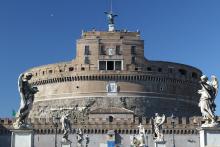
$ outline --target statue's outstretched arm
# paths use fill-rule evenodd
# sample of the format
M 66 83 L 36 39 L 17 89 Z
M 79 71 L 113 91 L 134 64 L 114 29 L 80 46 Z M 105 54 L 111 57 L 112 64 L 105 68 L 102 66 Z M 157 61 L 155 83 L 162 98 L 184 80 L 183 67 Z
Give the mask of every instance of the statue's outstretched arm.
M 214 90 L 215 94 L 214 94 L 216 98 L 218 91 L 218 89 L 219 85 L 218 80 L 216 76 L 212 75 L 211 78 L 212 79 L 211 84 Z

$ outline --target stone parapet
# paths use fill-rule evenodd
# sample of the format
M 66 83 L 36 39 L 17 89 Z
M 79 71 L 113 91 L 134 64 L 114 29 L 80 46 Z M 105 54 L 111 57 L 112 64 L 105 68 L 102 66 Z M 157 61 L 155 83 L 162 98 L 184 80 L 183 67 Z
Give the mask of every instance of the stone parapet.
M 90 133 L 104 134 L 109 130 L 114 130 L 119 133 L 126 134 L 134 134 L 138 133 L 138 126 L 141 122 L 142 123 L 146 131 L 146 133 L 151 134 L 153 131 L 153 127 L 151 118 L 142 117 L 144 118 L 140 119 L 140 117 L 135 117 L 133 122 L 129 123 L 128 122 L 124 120 L 120 120 L 113 122 L 108 122 L 100 120 L 95 120 L 91 122 L 84 122 L 83 124 L 79 122 L 75 123 L 72 123 L 72 133 L 74 133 L 75 132 L 77 128 L 82 128 L 84 132 L 89 134 Z M 198 134 L 198 130 L 197 130 L 200 126 L 202 122 L 202 118 L 201 117 L 179 118 L 179 117 L 175 119 L 174 128 L 174 133 L 177 134 Z M 32 124 L 36 133 L 43 134 L 50 134 L 55 132 L 55 126 L 54 128 L 52 121 L 52 117 L 49 122 L 45 119 L 31 119 L 30 121 Z M 12 127 L 13 119 L 0 119 L 1 123 L 0 126 L 0 134 L 7 134 Z M 167 117 L 165 122 L 163 125 L 163 133 L 166 134 L 172 134 L 173 128 L 170 117 Z M 60 124 L 58 128 L 58 133 L 62 133 L 61 126 Z M 218 117 L 218 122 L 220 122 L 220 117 Z M 185 123 L 182 122 L 187 122 Z

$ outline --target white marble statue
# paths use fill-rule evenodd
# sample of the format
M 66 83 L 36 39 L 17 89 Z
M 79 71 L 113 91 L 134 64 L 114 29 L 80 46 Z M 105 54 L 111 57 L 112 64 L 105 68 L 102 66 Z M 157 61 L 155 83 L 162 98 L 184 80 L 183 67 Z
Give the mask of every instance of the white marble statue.
M 139 143 L 140 144 L 136 136 L 134 135 L 132 136 L 130 136 L 131 144 L 130 142 L 131 147 L 139 147 Z
M 106 91 L 109 93 L 117 93 L 118 91 L 118 87 L 116 82 L 114 81 L 109 82 L 106 86 Z
M 60 121 L 62 125 L 62 130 L 64 131 L 62 139 L 63 142 L 70 142 L 69 138 L 68 140 L 69 133 L 71 129 L 71 125 L 70 121 L 68 117 L 71 115 L 69 114 L 64 114 L 63 116 L 62 114 Z
M 88 145 L 90 141 L 88 134 L 86 136 L 85 134 L 85 139 L 86 143 L 85 141 L 85 147 L 88 147 Z
M 137 127 L 139 127 L 139 139 L 140 145 L 138 146 L 143 147 L 147 145 L 145 144 L 146 142 L 145 138 L 146 140 L 145 130 L 142 124 L 141 124 Z
M 84 138 L 83 137 L 83 133 L 81 129 L 79 129 L 81 128 L 77 129 L 76 135 L 78 136 L 76 136 L 77 142 L 77 147 L 83 147 L 83 142 Z
M 165 121 L 165 115 L 164 114 L 161 116 L 160 117 L 158 113 L 155 113 L 155 118 L 153 119 L 154 129 L 154 137 L 155 141 L 164 141 L 164 137 L 162 131 L 162 126 Z
M 131 147 L 146 147 L 147 146 L 146 143 L 147 143 L 146 138 L 145 130 L 142 124 L 141 124 L 138 126 L 139 130 L 139 134 L 135 136 L 135 135 L 130 137 L 131 143 Z
M 18 88 L 20 95 L 21 100 L 20 105 L 20 107 L 16 115 L 16 120 L 13 126 L 16 129 L 28 129 L 32 127 L 28 124 L 27 125 L 27 120 L 30 110 L 31 110 L 34 99 L 34 94 L 38 92 L 38 88 L 36 87 L 32 87 L 29 82 L 29 81 L 32 77 L 32 75 L 31 73 L 27 73 L 23 74 L 23 73 L 19 76 L 18 81 Z
M 217 95 L 218 91 L 218 81 L 215 75 L 211 76 L 211 81 L 209 81 L 207 76 L 203 75 L 202 77 L 201 75 L 201 80 L 200 82 L 202 89 L 197 92 L 201 95 L 199 105 L 203 118 L 205 121 L 205 123 L 201 126 L 204 127 L 215 127 L 220 125 L 218 124 L 216 120 L 217 118 L 214 112 L 215 112 L 216 105 L 215 104 L 215 99 Z

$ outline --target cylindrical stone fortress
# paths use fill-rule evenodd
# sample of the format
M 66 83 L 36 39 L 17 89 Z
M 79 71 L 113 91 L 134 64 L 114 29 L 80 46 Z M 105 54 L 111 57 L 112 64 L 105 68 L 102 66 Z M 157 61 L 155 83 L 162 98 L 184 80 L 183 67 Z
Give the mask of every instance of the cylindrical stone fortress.
M 144 41 L 140 39 L 140 32 L 134 32 L 121 31 L 111 32 L 106 32 L 92 31 L 90 32 L 83 32 L 81 38 L 77 42 L 77 52 L 76 57 L 73 61 L 36 67 L 27 71 L 34 75 L 31 81 L 31 84 L 38 87 L 39 91 L 35 96 L 33 107 L 30 116 L 31 118 L 38 117 L 50 117 L 52 109 L 70 109 L 76 106 L 83 109 L 88 106 L 93 110 L 100 108 L 114 107 L 125 108 L 133 111 L 138 116 L 144 116 L 151 117 L 155 112 L 168 115 L 173 113 L 177 116 L 191 116 L 200 115 L 198 104 L 199 98 L 197 91 L 199 88 L 199 77 L 203 74 L 200 70 L 191 66 L 175 63 L 159 61 L 151 61 L 144 58 Z

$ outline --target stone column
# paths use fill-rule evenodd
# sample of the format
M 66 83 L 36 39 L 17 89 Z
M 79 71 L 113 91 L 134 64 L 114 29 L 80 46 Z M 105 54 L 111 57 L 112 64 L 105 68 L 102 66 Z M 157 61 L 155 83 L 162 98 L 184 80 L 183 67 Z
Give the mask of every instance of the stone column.
M 220 127 L 209 127 L 205 128 L 203 127 L 199 129 L 200 133 L 200 147 L 219 147 L 220 145 Z
M 155 147 L 166 147 L 166 141 L 155 141 Z
M 109 130 L 107 133 L 108 137 L 107 135 L 107 147 L 115 147 L 115 134 L 114 130 Z
M 12 131 L 11 142 L 11 147 L 34 147 L 34 131 L 31 129 L 13 129 L 15 130 L 10 130 Z
M 71 143 L 73 142 L 68 141 L 66 142 L 61 142 L 61 147 L 71 147 Z

